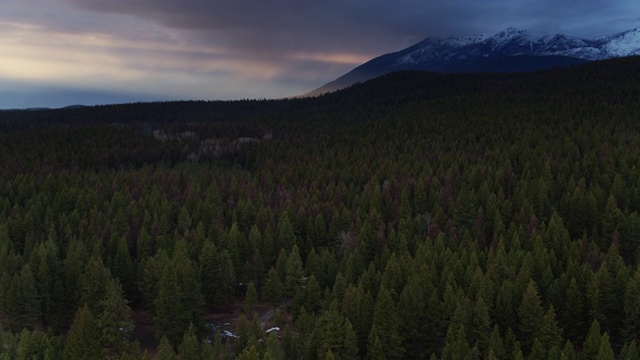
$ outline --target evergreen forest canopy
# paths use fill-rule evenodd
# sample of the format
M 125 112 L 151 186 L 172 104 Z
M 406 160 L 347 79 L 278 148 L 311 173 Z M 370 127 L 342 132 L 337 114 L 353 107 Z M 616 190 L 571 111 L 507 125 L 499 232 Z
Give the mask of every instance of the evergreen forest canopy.
M 0 118 L 0 359 L 100 359 L 104 358 L 219 359 L 639 359 L 640 298 L 640 58 L 635 57 L 528 74 L 471 74 L 395 73 L 318 98 L 269 101 L 149 103 L 35 111 L 1 111 Z M 151 314 L 153 338 L 148 345 L 138 334 L 140 314 Z M 233 334 L 213 329 L 210 319 L 235 314 Z

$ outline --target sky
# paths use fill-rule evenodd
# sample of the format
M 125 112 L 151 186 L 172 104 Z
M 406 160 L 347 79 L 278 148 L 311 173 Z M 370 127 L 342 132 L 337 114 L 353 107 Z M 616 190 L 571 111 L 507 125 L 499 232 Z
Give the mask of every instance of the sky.
M 321 86 L 376 56 L 405 48 L 429 36 L 457 36 L 495 33 L 510 27 L 590 38 L 612 34 L 640 26 L 640 1 L 636 0 L 0 0 L 0 108 L 57 107 L 79 104 L 91 105 L 128 102 L 174 100 L 218 100 L 280 98 L 302 94 Z

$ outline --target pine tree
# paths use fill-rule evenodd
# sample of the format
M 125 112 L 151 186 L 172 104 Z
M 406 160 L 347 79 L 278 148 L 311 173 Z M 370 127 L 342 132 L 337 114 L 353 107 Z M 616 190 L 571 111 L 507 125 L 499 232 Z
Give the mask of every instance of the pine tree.
M 624 309 L 623 328 L 620 330 L 624 340 L 629 341 L 637 339 L 640 334 L 640 272 L 636 272 L 634 276 L 628 281 L 624 297 Z
M 385 356 L 389 359 L 397 359 L 401 357 L 403 353 L 402 345 L 402 339 L 399 332 L 399 326 L 397 312 L 390 294 L 384 286 L 379 289 L 373 317 L 373 323 L 378 329 L 378 336 L 382 344 Z
M 548 350 L 547 357 L 548 360 L 562 360 L 562 355 L 563 357 L 562 351 L 557 346 L 553 346 L 555 347 L 552 347 Z
M 472 360 L 472 350 L 468 343 L 465 330 L 463 325 L 459 325 L 455 330 L 453 323 L 447 332 L 445 339 L 445 343 L 442 352 L 442 360 Z
M 278 335 L 276 331 L 273 331 L 269 333 L 267 340 L 266 350 L 264 356 L 266 357 L 269 353 L 273 360 L 280 359 L 284 359 L 284 354 L 280 342 L 278 339 Z
M 118 279 L 110 279 L 106 286 L 105 294 L 98 306 L 97 325 L 100 333 L 100 337 L 104 347 L 116 353 L 123 353 L 130 345 L 130 340 L 134 327 L 131 317 L 131 310 L 124 296 L 123 290 L 119 283 Z
M 65 359 L 73 360 L 78 359 L 103 359 L 104 357 L 100 341 L 100 336 L 97 324 L 89 308 L 85 305 L 77 311 L 74 319 L 66 338 L 66 343 L 64 351 L 64 355 Z
M 471 333 L 473 341 L 470 343 L 477 343 L 479 353 L 485 353 L 489 345 L 489 338 L 491 331 L 491 326 L 488 308 L 482 297 L 478 297 L 474 308 L 472 321 L 471 324 Z
M 41 347 L 46 343 L 45 335 L 38 330 L 34 331 L 30 331 L 24 328 L 19 335 L 19 340 L 16 359 L 37 359 L 42 354 L 44 354 L 44 350 L 46 350 Z M 1 351 L 0 355 L 5 352 Z
M 248 347 L 250 340 L 251 335 L 248 323 L 246 317 L 243 313 L 238 320 L 236 326 L 236 334 L 238 337 L 235 343 L 235 351 L 237 355 L 242 354 Z
M 260 358 L 257 350 L 255 346 L 251 346 L 251 347 L 245 350 L 239 355 L 237 359 L 240 360 L 260 360 Z
M 32 330 L 39 326 L 41 323 L 41 307 L 40 296 L 37 291 L 36 284 L 30 265 L 26 264 L 22 269 L 20 273 L 20 281 L 18 289 L 19 293 L 19 313 L 18 315 L 20 327 Z
M 222 280 L 220 277 L 221 268 L 220 259 L 217 248 L 211 239 L 207 239 L 203 244 L 199 258 L 200 275 L 201 277 L 202 291 L 206 304 L 210 309 L 217 310 L 225 308 L 222 286 Z
M 533 339 L 535 334 L 539 333 L 543 320 L 544 312 L 541 306 L 541 301 L 535 283 L 531 279 L 523 295 L 522 301 L 518 311 L 520 322 L 519 328 L 522 334 L 523 344 L 526 350 L 533 345 Z
M 175 358 L 175 354 L 173 348 L 169 342 L 168 338 L 166 336 L 162 336 L 158 347 L 158 351 L 156 357 L 157 360 L 174 360 Z
M 292 250 L 297 243 L 296 237 L 291 223 L 287 212 L 283 212 L 278 224 L 278 242 L 280 246 L 284 249 L 288 251 Z
M 599 352 L 601 343 L 601 332 L 599 323 L 596 319 L 592 323 L 584 343 L 582 350 L 582 358 L 585 360 L 594 360 Z
M 491 333 L 489 340 L 489 346 L 488 350 L 498 359 L 504 359 L 506 354 L 503 341 L 500 335 L 499 327 L 495 325 Z
M 201 348 L 197 338 L 193 324 L 190 324 L 188 330 L 183 334 L 182 342 L 179 348 L 180 360 L 201 360 Z
M 620 359 L 627 360 L 636 360 L 640 359 L 640 354 L 636 343 L 634 339 L 631 343 L 625 343 L 622 348 L 620 352 Z
M 220 268 L 219 276 L 221 287 L 220 286 L 222 301 L 225 309 L 229 309 L 233 303 L 235 299 L 235 289 L 237 281 L 236 275 L 231 258 L 228 251 L 224 250 L 221 254 L 219 264 L 220 262 Z
M 351 322 L 346 318 L 344 322 L 345 326 L 344 351 L 342 358 L 346 360 L 357 360 L 359 351 L 358 346 L 357 336 L 352 326 Z
M 135 271 L 126 240 L 123 236 L 119 242 L 115 256 L 111 268 L 111 273 L 115 278 L 119 279 L 123 289 L 129 298 L 133 300 L 135 293 Z
M 177 344 L 188 324 L 188 317 L 187 313 L 188 309 L 184 309 L 181 299 L 182 296 L 178 282 L 177 276 L 172 266 L 168 265 L 163 270 L 158 289 L 158 294 L 154 302 L 155 312 L 154 320 L 156 328 L 156 339 L 166 337 L 170 344 Z
M 272 267 L 269 273 L 265 284 L 263 290 L 263 296 L 266 301 L 270 303 L 273 309 L 279 307 L 282 301 L 283 293 L 282 284 L 276 270 Z
M 527 358 L 527 360 L 549 360 L 547 354 L 547 348 L 541 343 L 537 337 L 534 340 L 531 352 Z
M 228 242 L 226 249 L 224 248 L 228 253 L 232 263 L 234 272 L 238 278 L 239 278 L 242 273 L 242 267 L 245 259 L 241 258 L 240 253 L 239 247 L 245 242 L 244 234 L 240 231 L 236 222 L 234 222 L 231 227 L 227 236 Z
M 314 275 L 310 275 L 309 279 L 305 288 L 305 308 L 310 311 L 313 312 L 320 310 L 321 302 L 321 291 L 320 286 Z
M 596 355 L 594 359 L 597 360 L 613 360 L 615 359 L 614 354 L 612 350 L 611 345 L 609 341 L 609 337 L 607 333 L 605 333 L 607 332 L 603 333 L 601 337 L 600 346 Z
M 374 360 L 386 360 L 387 358 L 382 347 L 382 344 L 378 335 L 377 326 L 373 325 L 369 334 L 368 340 L 367 355 L 367 359 Z
M 548 349 L 555 346 L 559 348 L 562 344 L 563 339 L 562 334 L 562 330 L 559 326 L 555 318 L 555 312 L 552 304 L 548 310 L 544 317 L 540 328 L 536 335 L 536 337 L 541 343 L 544 347 Z
M 249 320 L 253 319 L 253 312 L 258 300 L 257 295 L 257 291 L 252 280 L 247 287 L 247 292 L 245 297 L 244 310 L 245 314 Z
M 303 284 L 303 278 L 304 274 L 301 260 L 298 248 L 296 245 L 294 245 L 287 259 L 286 266 L 285 287 L 287 298 L 293 298 L 301 285 Z
M 84 274 L 82 275 L 81 282 L 81 295 L 80 299 L 81 305 L 87 305 L 92 312 L 97 310 L 96 308 L 100 301 L 104 296 L 105 286 L 111 277 L 109 270 L 103 264 L 102 260 L 93 256 L 86 265 Z
M 584 319 L 586 314 L 584 302 L 584 296 L 582 291 L 578 287 L 576 279 L 572 278 L 566 293 L 566 300 L 564 303 L 564 310 L 562 314 L 561 319 L 567 338 L 575 342 L 582 342 L 582 335 L 584 331 L 585 323 Z
M 324 312 L 317 321 L 314 327 L 313 333 L 306 337 L 317 340 L 318 344 L 318 358 L 322 358 L 326 356 L 327 352 L 331 351 L 335 354 L 340 354 L 344 344 L 345 334 L 344 317 L 338 312 L 337 303 L 333 303 L 328 311 Z

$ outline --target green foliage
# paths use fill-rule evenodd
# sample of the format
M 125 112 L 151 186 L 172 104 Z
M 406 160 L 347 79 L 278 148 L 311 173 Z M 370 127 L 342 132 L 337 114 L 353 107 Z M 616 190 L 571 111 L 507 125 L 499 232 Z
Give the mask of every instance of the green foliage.
M 266 301 L 269 302 L 274 309 L 278 307 L 281 303 L 283 298 L 283 287 L 279 276 L 274 268 L 270 269 L 264 288 L 264 292 L 263 296 Z
M 103 349 L 101 345 L 99 329 L 94 317 L 89 308 L 85 305 L 77 311 L 74 319 L 66 338 L 66 342 L 63 357 L 70 360 L 81 359 L 104 359 Z
M 543 318 L 544 312 L 541 306 L 541 300 L 535 283 L 531 279 L 523 295 L 521 304 L 518 309 L 518 313 L 520 320 L 519 328 L 522 334 L 523 343 L 526 348 L 532 346 L 534 336 L 540 332 L 544 320 Z
M 158 350 L 156 357 L 157 360 L 170 360 L 175 359 L 175 354 L 172 346 L 169 342 L 168 338 L 166 336 L 162 336 L 162 337 L 159 343 Z
M 250 282 L 247 287 L 247 290 L 245 298 L 244 309 L 245 314 L 249 320 L 253 319 L 253 311 L 256 305 L 258 300 L 257 295 L 257 291 L 253 282 Z
M 122 287 L 117 279 L 111 279 L 106 285 L 105 295 L 98 305 L 97 324 L 100 334 L 100 338 L 104 348 L 117 353 L 122 353 L 130 347 L 130 342 L 134 326 L 131 316 L 131 310 L 125 297 Z
M 182 337 L 182 341 L 179 347 L 180 360 L 198 360 L 202 359 L 202 353 L 199 341 L 198 341 L 193 324 L 190 324 L 189 327 Z
M 617 60 L 534 74 L 394 74 L 319 98 L 272 101 L 208 102 L 175 102 L 0 113 L 0 320 L 5 328 L 0 357 L 55 358 L 90 350 L 76 346 L 80 325 L 99 335 L 92 356 L 141 357 L 133 338 L 130 307 L 153 315 L 159 341 L 158 358 L 174 358 L 183 341 L 210 357 L 232 357 L 232 340 L 225 345 L 219 335 L 209 346 L 203 313 L 238 314 L 236 298 L 244 299 L 246 317 L 262 307 L 257 298 L 280 310 L 273 320 L 285 328 L 281 342 L 264 336 L 256 320 L 240 322 L 239 357 L 296 358 L 460 358 L 510 359 L 547 357 L 553 359 L 637 358 L 640 289 L 637 264 L 640 233 L 640 96 L 640 63 L 637 58 Z
M 293 298 L 298 290 L 303 284 L 304 270 L 303 272 L 302 262 L 297 245 L 293 245 L 293 247 L 287 258 L 285 272 L 285 291 L 288 298 Z

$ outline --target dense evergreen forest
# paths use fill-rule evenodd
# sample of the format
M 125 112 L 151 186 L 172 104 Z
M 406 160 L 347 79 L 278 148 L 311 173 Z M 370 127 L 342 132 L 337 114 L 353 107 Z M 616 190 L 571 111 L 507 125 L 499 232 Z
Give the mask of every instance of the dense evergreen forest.
M 0 359 L 470 359 L 639 359 L 640 301 L 640 58 L 625 58 L 542 72 L 523 74 L 439 74 L 408 72 L 392 74 L 319 98 L 264 101 L 150 103 L 35 111 L 0 111 Z

